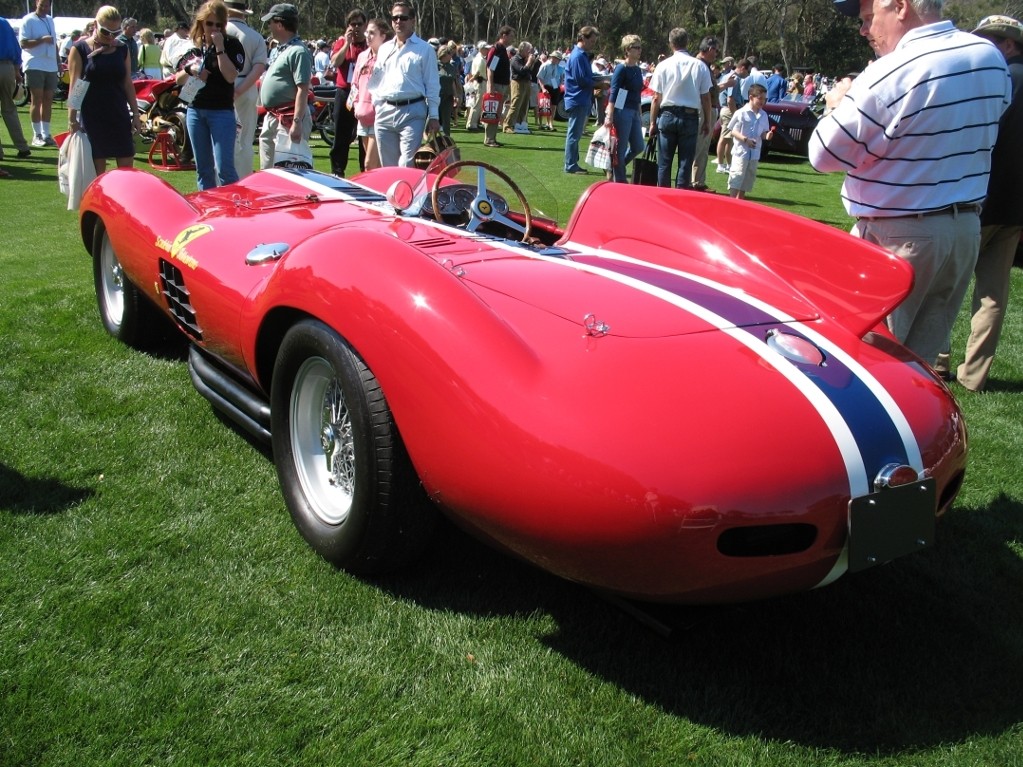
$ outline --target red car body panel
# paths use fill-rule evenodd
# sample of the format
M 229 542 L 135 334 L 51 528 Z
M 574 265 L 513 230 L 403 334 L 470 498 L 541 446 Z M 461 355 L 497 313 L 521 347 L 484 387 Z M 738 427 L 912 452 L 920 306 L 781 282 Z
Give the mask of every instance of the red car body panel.
M 813 588 L 844 572 L 851 499 L 872 493 L 875 475 L 888 463 L 906 464 L 937 484 L 937 515 L 952 503 L 966 467 L 966 431 L 959 409 L 939 378 L 886 334 L 881 322 L 912 287 L 912 271 L 903 261 L 834 229 L 758 205 L 680 191 L 597 183 L 582 197 L 561 239 L 550 249 L 470 235 L 455 227 L 400 214 L 379 199 L 353 199 L 350 190 L 386 190 L 395 179 L 421 176 L 411 169 L 381 169 L 335 185 L 334 195 L 314 173 L 258 172 L 237 185 L 183 197 L 152 174 L 131 170 L 105 173 L 87 191 L 81 205 L 84 240 L 102 220 L 127 277 L 167 313 L 161 290 L 161 261 L 181 269 L 202 336 L 191 340 L 267 393 L 278 342 L 295 318 L 318 317 L 351 344 L 377 378 L 424 489 L 449 517 L 478 535 L 560 576 L 603 590 L 647 600 L 690 603 L 752 599 Z M 763 554 L 729 551 L 731 538 L 745 542 L 743 528 L 811 531 L 796 550 Z M 824 352 L 825 366 L 794 364 L 768 348 L 767 336 L 796 334 Z M 290 246 L 283 258 L 261 265 L 247 265 L 245 255 L 259 244 L 279 241 Z M 624 208 L 643 208 L 645 217 L 622 226 Z

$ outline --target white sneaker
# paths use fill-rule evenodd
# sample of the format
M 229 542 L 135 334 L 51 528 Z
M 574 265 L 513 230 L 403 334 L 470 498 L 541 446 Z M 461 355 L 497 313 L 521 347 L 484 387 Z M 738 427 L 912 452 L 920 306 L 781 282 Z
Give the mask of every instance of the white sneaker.
M 518 134 L 530 134 L 531 132 L 525 124 L 519 123 L 514 126 L 514 132 Z
M 34 147 L 42 147 L 46 146 L 45 139 L 39 134 L 35 135 L 30 143 Z
M 717 173 L 722 174 L 729 174 L 729 169 L 726 165 L 718 164 L 716 170 Z

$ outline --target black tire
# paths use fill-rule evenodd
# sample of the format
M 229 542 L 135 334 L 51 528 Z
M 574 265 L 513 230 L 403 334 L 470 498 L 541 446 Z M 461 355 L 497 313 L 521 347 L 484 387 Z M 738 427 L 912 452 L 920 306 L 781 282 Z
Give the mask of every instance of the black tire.
M 564 105 L 564 97 L 558 103 L 554 110 L 555 119 L 559 121 L 568 121 L 568 113 Z M 597 116 L 597 105 L 595 99 L 591 104 L 589 118 L 595 120 Z
M 182 110 L 176 110 L 167 114 L 162 120 L 169 126 L 160 130 L 168 130 L 172 135 L 174 144 L 182 163 L 188 163 L 192 161 L 193 157 L 186 125 L 186 113 Z
M 274 459 L 286 504 L 300 533 L 317 553 L 339 568 L 358 574 L 382 573 L 400 567 L 415 559 L 427 545 L 437 522 L 437 511 L 427 499 L 404 448 L 383 393 L 371 371 L 339 335 L 318 320 L 304 320 L 289 330 L 282 343 L 274 367 L 271 391 L 271 430 Z
M 328 146 L 332 147 L 335 139 L 335 124 L 333 114 L 329 111 L 324 117 L 318 127 L 320 137 Z
M 103 224 L 98 223 L 93 234 L 93 262 L 94 284 L 101 321 L 108 334 L 125 344 L 140 349 L 151 348 L 163 339 L 166 324 L 157 310 L 125 276 Z

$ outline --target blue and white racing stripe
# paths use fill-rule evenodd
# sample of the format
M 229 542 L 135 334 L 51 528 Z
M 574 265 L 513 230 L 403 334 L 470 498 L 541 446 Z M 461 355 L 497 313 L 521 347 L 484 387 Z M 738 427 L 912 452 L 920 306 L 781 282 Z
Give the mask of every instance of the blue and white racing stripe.
M 845 351 L 805 323 L 799 323 L 780 310 L 741 291 L 700 276 L 646 262 L 620 254 L 567 244 L 570 259 L 546 258 L 550 262 L 600 275 L 654 296 L 694 314 L 746 346 L 791 382 L 816 410 L 831 433 L 843 459 L 852 498 L 873 492 L 873 477 L 884 465 L 895 462 L 913 467 L 918 473 L 924 469 L 919 445 L 902 410 L 883 386 Z M 772 326 L 803 339 L 820 349 L 827 357 L 828 367 L 802 367 L 769 347 L 764 338 Z

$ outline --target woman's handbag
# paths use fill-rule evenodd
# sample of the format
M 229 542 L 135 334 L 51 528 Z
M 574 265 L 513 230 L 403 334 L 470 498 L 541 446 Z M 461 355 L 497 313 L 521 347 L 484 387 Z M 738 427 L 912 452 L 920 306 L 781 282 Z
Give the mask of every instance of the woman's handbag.
M 537 111 L 541 117 L 549 117 L 552 113 L 552 107 L 550 94 L 544 91 L 537 94 Z
M 632 184 L 655 186 L 657 185 L 657 173 L 658 169 L 656 143 L 656 137 L 650 137 L 647 141 L 646 148 L 643 154 L 635 158 L 633 162 Z
M 613 141 L 611 133 L 607 127 L 601 126 L 594 131 L 585 160 L 587 164 L 594 168 L 606 171 L 610 170 L 612 166 L 611 154 Z

